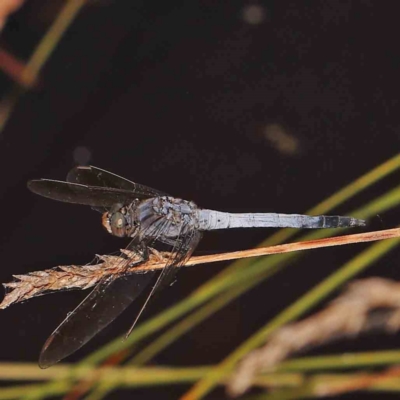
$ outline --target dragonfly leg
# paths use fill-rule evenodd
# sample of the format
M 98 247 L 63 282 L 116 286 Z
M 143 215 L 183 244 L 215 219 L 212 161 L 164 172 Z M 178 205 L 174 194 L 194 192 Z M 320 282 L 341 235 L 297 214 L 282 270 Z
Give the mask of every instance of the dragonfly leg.
M 148 250 L 149 248 L 150 257 L 154 257 L 154 261 L 161 263 L 162 262 L 166 262 L 168 259 L 168 257 L 166 257 L 166 254 L 155 249 L 156 248 L 149 247 Z
M 126 269 L 145 263 L 149 260 L 150 255 L 149 254 L 149 249 L 146 245 L 142 243 L 139 243 L 134 246 L 130 246 L 130 248 L 122 249 L 121 248 L 121 252 L 128 258 L 126 265 Z
M 131 264 L 129 264 L 129 267 L 143 263 L 147 262 L 149 259 L 150 255 L 148 246 L 147 246 L 143 243 L 138 243 L 135 247 L 133 251 L 138 255 L 140 260 L 139 261 L 135 261 Z

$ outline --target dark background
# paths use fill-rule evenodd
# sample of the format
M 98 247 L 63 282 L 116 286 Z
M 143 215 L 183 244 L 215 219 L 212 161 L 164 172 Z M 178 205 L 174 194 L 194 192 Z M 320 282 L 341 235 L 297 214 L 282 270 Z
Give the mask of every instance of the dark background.
M 112 253 L 126 242 L 111 237 L 101 228 L 100 215 L 85 207 L 63 204 L 35 196 L 26 189 L 26 180 L 36 178 L 64 179 L 69 169 L 78 163 L 90 163 L 133 180 L 195 202 L 203 207 L 231 211 L 300 213 L 398 152 L 400 140 L 399 83 L 399 27 L 397 2 L 361 1 L 321 2 L 293 1 L 232 1 L 226 2 L 196 1 L 153 2 L 120 0 L 92 2 L 79 14 L 41 74 L 41 87 L 22 97 L 0 139 L 0 191 L 2 211 L 0 238 L 0 282 L 9 282 L 13 274 L 45 269 L 61 264 L 85 264 L 96 254 Z M 158 356 L 154 363 L 180 366 L 216 363 L 281 310 L 362 248 L 360 246 L 313 251 L 306 259 L 263 284 L 196 328 Z M 35 361 L 45 339 L 86 293 L 72 292 L 41 297 L 1 312 L 0 360 Z M 1 38 L 1 45 L 17 57 L 27 59 L 53 19 L 60 2 L 32 0 L 10 18 Z M 178 282 L 159 296 L 146 313 L 145 318 L 177 302 L 225 266 L 221 264 L 192 268 L 180 272 Z M 250 248 L 260 242 L 268 232 L 255 230 L 206 234 L 198 250 L 219 251 Z M 329 346 L 325 352 L 398 348 L 399 336 L 378 336 Z M 68 361 L 77 360 L 123 332 L 133 319 L 134 313 L 130 310 Z M 395 185 L 399 176 L 387 179 L 335 211 L 345 214 Z M 398 250 L 374 266 L 366 275 L 397 276 Z M 381 216 L 383 229 L 398 225 L 398 210 Z M 0 75 L 0 89 L 4 96 L 13 83 L 4 75 Z M 162 390 L 163 398 L 176 398 L 183 388 Z M 152 396 L 160 391 L 145 389 L 137 394 Z M 121 391 L 111 397 L 122 397 Z

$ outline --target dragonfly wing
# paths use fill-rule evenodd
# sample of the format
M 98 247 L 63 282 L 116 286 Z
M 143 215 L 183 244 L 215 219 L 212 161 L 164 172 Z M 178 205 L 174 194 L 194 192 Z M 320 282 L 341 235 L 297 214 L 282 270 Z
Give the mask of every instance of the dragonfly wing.
M 102 169 L 92 166 L 76 166 L 68 172 L 67 179 L 68 182 L 92 186 L 113 188 L 125 190 L 135 194 L 135 198 L 144 199 L 152 197 L 163 196 L 167 194 L 155 189 L 133 182 L 122 177 Z M 107 207 L 98 207 L 91 207 L 101 213 L 108 211 Z
M 110 323 L 131 304 L 154 278 L 156 271 L 150 271 L 145 273 L 115 277 L 111 277 L 99 283 L 74 311 L 67 317 L 48 339 L 43 347 L 39 361 L 39 365 L 43 368 L 48 367 L 71 354 L 80 348 Z M 183 265 L 194 251 L 201 237 L 201 232 L 184 224 L 181 228 L 181 233 L 174 239 L 165 237 L 164 233 L 169 231 L 171 222 L 161 217 L 148 226 L 148 232 L 142 232 L 144 240 L 140 240 L 139 236 L 133 238 L 127 249 L 142 252 L 152 251 L 150 247 L 162 251 L 167 251 L 169 255 L 165 256 L 165 266 L 158 277 L 155 284 L 140 310 L 128 334 L 130 333 L 145 308 L 156 291 L 170 281 L 177 271 L 177 268 Z M 129 258 L 125 262 L 129 263 Z
M 32 180 L 28 182 L 28 188 L 33 192 L 42 196 L 55 200 L 69 203 L 73 203 L 87 205 L 94 207 L 110 207 L 117 203 L 125 204 L 129 204 L 137 198 L 136 194 L 130 191 L 114 188 L 109 188 L 85 185 L 54 180 L 42 179 L 38 180 Z
M 186 235 L 180 237 L 176 239 L 176 241 L 171 250 L 171 255 L 158 280 L 161 280 L 156 283 L 155 288 L 160 289 L 170 284 L 180 267 L 184 265 L 191 256 L 196 248 L 202 237 L 202 233 L 197 230 L 192 230 Z
M 158 237 L 151 242 L 151 247 L 157 249 L 168 252 L 169 254 L 165 265 L 157 279 L 156 282 L 131 326 L 126 335 L 128 337 L 139 319 L 145 308 L 149 303 L 153 296 L 157 292 L 162 288 L 169 284 L 174 277 L 180 267 L 183 266 L 190 257 L 196 248 L 202 236 L 201 232 L 195 229 L 186 230 L 184 225 L 181 230 L 185 232 L 185 235 L 180 235 L 172 240 L 170 239 L 165 240 L 162 235 L 162 228 L 166 228 L 164 225 L 160 230 Z M 161 243 L 162 247 L 159 246 Z
M 67 182 L 82 184 L 90 186 L 96 186 L 114 188 L 120 189 L 132 192 L 134 192 L 137 198 L 143 199 L 160 196 L 164 196 L 167 194 L 155 189 L 133 182 L 122 177 L 102 169 L 92 166 L 77 166 L 70 171 L 67 176 Z
M 70 313 L 51 335 L 44 345 L 39 358 L 39 367 L 46 368 L 60 361 L 80 348 L 114 320 L 118 316 L 134 301 L 147 286 L 154 276 L 155 271 L 150 271 L 146 273 L 134 274 L 117 277 L 110 277 L 100 282 L 72 313 Z

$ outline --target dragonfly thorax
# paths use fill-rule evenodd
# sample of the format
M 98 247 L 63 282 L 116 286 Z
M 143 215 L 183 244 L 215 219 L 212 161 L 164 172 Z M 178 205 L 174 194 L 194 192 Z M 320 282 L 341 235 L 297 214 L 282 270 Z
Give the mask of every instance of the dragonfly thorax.
M 161 196 L 140 201 L 134 202 L 127 206 L 120 204 L 116 204 L 107 212 L 103 214 L 102 221 L 103 225 L 111 235 L 122 237 L 129 237 L 138 236 L 140 240 L 154 238 L 161 236 L 170 238 L 174 238 L 189 233 L 187 231 L 198 228 L 198 217 L 196 204 L 190 201 L 166 196 Z
M 155 238 L 161 236 L 169 238 L 175 238 L 186 234 L 197 227 L 198 221 L 197 207 L 195 203 L 181 199 L 167 196 L 162 196 L 158 197 L 152 198 L 143 201 L 138 204 L 136 210 L 136 218 L 142 238 Z

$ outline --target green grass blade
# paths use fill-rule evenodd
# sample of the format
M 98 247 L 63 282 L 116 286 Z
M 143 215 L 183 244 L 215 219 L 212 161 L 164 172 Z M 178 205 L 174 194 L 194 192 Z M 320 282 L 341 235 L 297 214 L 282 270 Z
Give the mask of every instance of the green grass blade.
M 317 205 L 306 211 L 306 214 L 315 215 L 327 213 L 337 207 L 375 183 L 383 179 L 400 168 L 400 153 L 399 153 L 366 173 L 319 203 Z M 260 247 L 273 245 L 285 242 L 296 233 L 296 230 L 290 229 L 281 229 L 259 244 Z M 255 260 L 238 260 L 224 271 L 227 273 L 232 270 L 253 262 Z
M 341 285 L 356 275 L 364 270 L 374 262 L 400 243 L 400 239 L 392 239 L 390 240 L 382 241 L 370 246 L 368 249 L 362 252 L 341 268 L 319 284 L 286 309 L 250 338 L 241 345 L 233 352 L 220 364 L 182 398 L 186 400 L 192 400 L 201 398 L 209 392 L 220 381 L 226 377 L 238 361 L 249 352 L 259 346 L 276 330 L 283 325 L 290 322 L 304 314 L 334 291 Z

